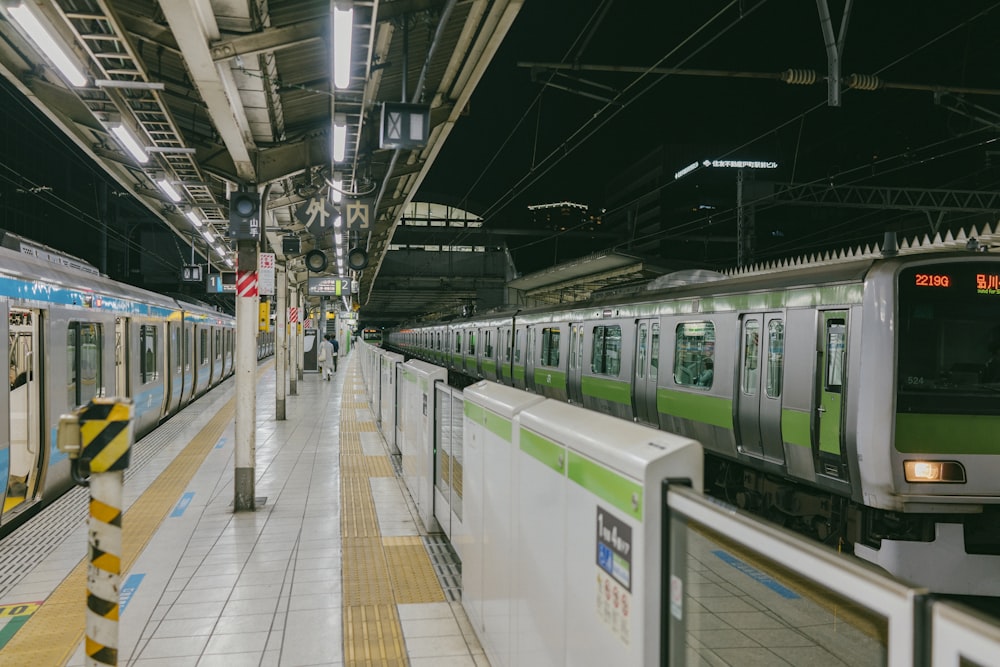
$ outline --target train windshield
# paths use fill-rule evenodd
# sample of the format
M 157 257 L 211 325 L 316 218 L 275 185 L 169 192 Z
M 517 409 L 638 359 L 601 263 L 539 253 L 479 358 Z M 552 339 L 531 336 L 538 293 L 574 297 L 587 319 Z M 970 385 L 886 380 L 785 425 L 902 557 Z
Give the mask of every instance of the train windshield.
M 950 264 L 936 264 L 904 269 L 899 275 L 898 390 L 897 410 L 901 412 L 987 414 L 1000 414 L 1000 264 L 993 262 L 963 262 Z

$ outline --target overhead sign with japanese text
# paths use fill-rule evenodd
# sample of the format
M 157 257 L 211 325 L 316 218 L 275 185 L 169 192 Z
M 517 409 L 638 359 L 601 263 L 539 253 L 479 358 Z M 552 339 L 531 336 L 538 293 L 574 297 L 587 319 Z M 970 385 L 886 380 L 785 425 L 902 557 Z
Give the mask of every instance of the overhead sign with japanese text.
M 351 294 L 351 280 L 335 277 L 310 277 L 308 280 L 307 293 L 311 296 L 343 296 Z

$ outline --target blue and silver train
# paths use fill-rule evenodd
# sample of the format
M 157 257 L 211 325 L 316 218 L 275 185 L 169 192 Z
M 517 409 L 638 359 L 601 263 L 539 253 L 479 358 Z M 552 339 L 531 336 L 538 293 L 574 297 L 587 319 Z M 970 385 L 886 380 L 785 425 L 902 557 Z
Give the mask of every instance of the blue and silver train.
M 4 495 L 0 518 L 0 534 L 6 534 L 36 509 L 59 496 L 72 485 L 69 459 L 55 446 L 59 417 L 97 396 L 129 397 L 135 402 L 134 425 L 137 439 L 233 373 L 235 342 L 235 319 L 206 305 L 182 301 L 112 281 L 81 260 L 5 232 L 0 243 L 0 337 L 6 343 L 10 382 L 0 394 L 0 478 Z M 273 352 L 269 339 L 262 337 L 258 357 Z
M 533 309 L 500 311 L 474 318 L 416 325 L 388 333 L 386 346 L 474 378 L 485 378 L 698 439 L 707 451 L 705 489 L 741 506 L 853 552 L 897 575 L 940 592 L 1000 596 L 1000 253 L 905 247 L 899 254 L 853 253 L 822 261 L 724 274 L 677 276 L 673 284 L 635 294 Z

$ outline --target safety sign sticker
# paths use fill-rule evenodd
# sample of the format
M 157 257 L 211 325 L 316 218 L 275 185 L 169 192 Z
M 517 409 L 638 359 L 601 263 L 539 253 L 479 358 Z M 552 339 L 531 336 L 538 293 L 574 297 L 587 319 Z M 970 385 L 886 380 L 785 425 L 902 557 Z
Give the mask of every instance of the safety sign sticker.
M 632 528 L 623 521 L 612 515 L 601 507 L 597 507 L 596 562 L 598 568 L 596 581 L 597 587 L 596 602 L 598 615 L 616 637 L 626 645 L 630 643 L 632 564 Z

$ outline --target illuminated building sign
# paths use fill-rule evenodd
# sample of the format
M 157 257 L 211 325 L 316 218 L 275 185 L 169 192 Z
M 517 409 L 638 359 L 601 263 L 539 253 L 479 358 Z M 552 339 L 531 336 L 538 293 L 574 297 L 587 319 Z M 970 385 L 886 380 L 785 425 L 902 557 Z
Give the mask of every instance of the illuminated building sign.
M 732 160 L 703 160 L 702 165 L 706 167 L 725 168 L 741 168 L 764 169 L 776 169 L 778 166 L 777 162 L 771 161 Z

